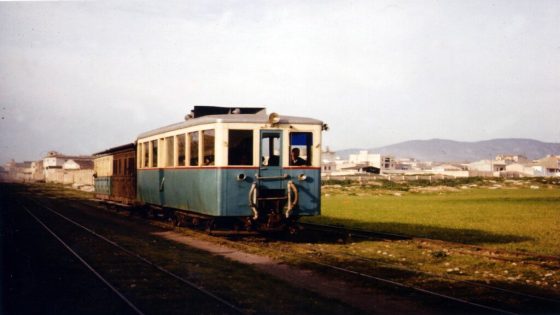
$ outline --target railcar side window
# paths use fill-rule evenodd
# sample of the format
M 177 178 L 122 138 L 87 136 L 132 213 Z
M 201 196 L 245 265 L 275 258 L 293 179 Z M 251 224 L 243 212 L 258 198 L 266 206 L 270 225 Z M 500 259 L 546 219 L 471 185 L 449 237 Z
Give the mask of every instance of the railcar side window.
M 142 145 L 138 143 L 136 153 L 135 160 L 137 164 L 136 163 L 136 168 L 138 168 L 138 169 L 142 167 Z
M 150 143 L 146 142 L 144 143 L 143 144 L 143 153 L 144 151 L 143 166 L 145 167 L 149 167 L 149 144 Z
M 215 155 L 215 132 L 212 128 L 211 130 L 205 130 L 201 133 L 203 133 L 203 146 L 204 150 L 203 152 L 204 156 L 204 160 L 203 161 L 205 166 L 212 165 L 214 165 Z
M 151 141 L 152 145 L 152 167 L 158 167 L 158 140 L 155 140 Z
M 229 130 L 228 145 L 228 165 L 253 165 L 253 130 Z
M 312 132 L 291 132 L 290 135 L 290 166 L 300 166 L 311 165 L 312 142 Z
M 174 137 L 166 137 L 165 140 L 165 165 L 163 166 L 174 166 Z
M 199 157 L 198 159 L 199 151 L 199 144 L 198 146 L 199 140 L 199 135 L 198 131 L 194 132 L 191 132 L 187 135 L 189 135 L 190 150 L 190 161 L 189 165 L 192 166 L 198 166 Z
M 128 171 L 127 175 L 131 176 L 132 175 L 134 174 L 134 167 L 135 163 L 134 158 L 129 158 L 128 161 Z
M 178 152 L 178 166 L 185 166 L 185 134 L 182 134 L 177 136 L 177 140 Z

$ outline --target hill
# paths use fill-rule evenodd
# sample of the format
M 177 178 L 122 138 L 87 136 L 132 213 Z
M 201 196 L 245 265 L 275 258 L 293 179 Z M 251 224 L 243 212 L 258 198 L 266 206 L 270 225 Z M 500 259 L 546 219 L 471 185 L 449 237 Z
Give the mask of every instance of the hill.
M 413 140 L 377 148 L 363 149 L 350 149 L 337 151 L 337 155 L 343 158 L 347 158 L 349 154 L 357 153 L 360 150 L 367 150 L 371 153 L 380 153 L 386 155 L 392 155 L 398 158 L 413 158 L 424 161 L 455 162 L 461 162 L 474 161 L 484 159 L 492 159 L 499 154 L 518 154 L 523 155 L 530 159 L 537 159 L 545 156 L 549 154 L 560 154 L 560 143 L 547 143 L 536 140 L 528 139 L 497 139 L 474 142 L 465 142 L 441 139 L 431 139 L 429 140 Z

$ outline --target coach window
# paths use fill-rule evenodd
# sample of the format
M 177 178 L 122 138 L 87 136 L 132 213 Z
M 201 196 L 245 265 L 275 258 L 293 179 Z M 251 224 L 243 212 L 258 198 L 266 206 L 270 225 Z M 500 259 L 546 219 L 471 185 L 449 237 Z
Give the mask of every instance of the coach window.
M 152 142 L 151 140 L 152 146 L 152 162 L 151 166 L 154 167 L 158 167 L 158 140 L 153 140 Z
M 228 143 L 228 165 L 253 165 L 253 130 L 229 130 Z
M 137 168 L 141 168 L 142 166 L 142 146 L 143 145 L 139 144 L 135 147 L 137 148 L 135 158 L 136 163 L 135 167 Z
M 198 131 L 194 131 L 196 132 L 191 132 L 187 135 L 189 135 L 190 153 L 190 161 L 189 165 L 192 166 L 198 166 L 199 156 L 199 135 Z
M 312 141 L 312 133 L 308 132 L 294 132 L 290 134 L 290 166 L 296 166 L 311 165 Z
M 144 143 L 143 144 L 143 153 L 144 151 L 143 166 L 145 167 L 149 167 L 149 144 L 150 143 L 146 142 Z
M 177 142 L 177 150 L 178 150 L 177 154 L 178 158 L 177 162 L 178 162 L 177 166 L 185 166 L 185 134 L 180 134 L 182 135 L 178 135 L 176 140 Z
M 203 136 L 203 151 L 204 157 L 203 162 L 205 166 L 214 165 L 215 155 L 215 132 L 212 128 L 211 130 L 205 130 L 202 132 Z
M 128 158 L 128 170 L 127 175 L 130 176 L 134 174 L 134 170 L 135 164 L 134 158 L 130 157 L 132 158 Z
M 171 167 L 169 166 L 174 166 L 174 137 L 172 136 L 170 137 L 166 137 L 164 141 L 165 143 L 165 165 L 163 166 Z

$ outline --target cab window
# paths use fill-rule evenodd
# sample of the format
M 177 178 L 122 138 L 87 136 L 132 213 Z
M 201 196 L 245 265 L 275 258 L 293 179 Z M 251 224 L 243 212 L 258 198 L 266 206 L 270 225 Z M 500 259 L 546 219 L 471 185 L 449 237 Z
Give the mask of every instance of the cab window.
M 290 157 L 289 166 L 307 166 L 311 165 L 312 159 L 311 153 L 312 153 L 312 132 L 294 132 L 290 134 Z

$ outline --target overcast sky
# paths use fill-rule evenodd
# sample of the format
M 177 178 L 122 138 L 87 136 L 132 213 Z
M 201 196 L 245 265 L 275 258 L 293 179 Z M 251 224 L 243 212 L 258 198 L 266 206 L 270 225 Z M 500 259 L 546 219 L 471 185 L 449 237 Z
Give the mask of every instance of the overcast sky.
M 466 141 L 476 141 L 497 138 L 531 138 L 547 142 L 560 142 L 560 1 L 493 1 L 489 0 L 475 1 L 242 1 L 116 2 L 0 2 L 0 162 L 41 159 L 50 149 L 69 154 L 87 154 L 134 141 L 138 133 L 180 121 L 193 105 L 248 106 L 266 106 L 269 112 L 322 119 L 332 128 L 324 134 L 323 144 L 335 150 L 356 147 L 376 147 L 408 140 L 439 138 Z

